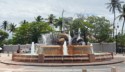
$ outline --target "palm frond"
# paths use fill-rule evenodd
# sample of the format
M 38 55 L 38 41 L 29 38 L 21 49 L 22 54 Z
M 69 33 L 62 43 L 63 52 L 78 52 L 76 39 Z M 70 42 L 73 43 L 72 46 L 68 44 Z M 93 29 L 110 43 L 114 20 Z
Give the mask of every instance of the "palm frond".
M 119 18 L 119 20 L 122 20 L 122 15 L 120 15 Z
M 111 6 L 111 4 L 110 4 L 105 8 L 109 9 Z

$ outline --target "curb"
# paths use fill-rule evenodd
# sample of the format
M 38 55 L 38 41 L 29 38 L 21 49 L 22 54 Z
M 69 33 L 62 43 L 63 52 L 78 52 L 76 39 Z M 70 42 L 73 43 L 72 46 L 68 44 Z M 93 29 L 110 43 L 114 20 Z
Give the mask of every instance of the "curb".
M 125 62 L 122 60 L 118 60 L 116 61 L 112 62 L 114 61 L 101 62 L 91 63 L 70 63 L 72 64 L 66 63 L 61 64 L 63 63 L 44 63 L 38 64 L 40 63 L 36 64 L 38 63 L 20 63 L 16 62 L 18 63 L 10 62 L 0 61 L 0 63 L 8 65 L 14 65 L 27 66 L 40 66 L 51 67 L 55 67 L 68 66 L 92 66 L 105 65 L 115 64 Z

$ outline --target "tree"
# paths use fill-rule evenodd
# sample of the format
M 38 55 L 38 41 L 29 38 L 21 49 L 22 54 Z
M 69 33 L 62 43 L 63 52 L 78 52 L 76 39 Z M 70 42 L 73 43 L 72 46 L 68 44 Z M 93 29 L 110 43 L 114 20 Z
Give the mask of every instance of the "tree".
M 16 25 L 14 23 L 10 23 L 12 24 L 9 24 L 8 30 L 12 33 L 12 38 L 13 36 L 13 34 L 16 29 Z
M 55 20 L 55 16 L 52 14 L 50 14 L 48 18 L 49 22 L 49 24 L 53 24 L 54 20 Z
M 8 38 L 9 34 L 8 36 L 8 33 L 4 32 L 5 31 L 0 30 L 0 47 L 2 45 L 4 40 L 7 38 Z
M 41 22 L 37 23 L 38 22 L 33 22 L 32 24 L 31 22 L 30 28 L 30 32 L 29 32 L 31 35 L 32 42 L 33 41 L 36 43 L 38 43 L 38 38 L 42 35 L 40 34 L 44 33 L 52 31 L 51 27 L 49 26 L 50 25 L 45 22 Z
M 8 25 L 8 21 L 4 20 L 3 23 L 2 27 L 6 32 Z
M 110 3 L 107 3 L 108 6 L 106 7 L 110 10 L 109 11 L 113 13 L 114 15 L 113 28 L 113 36 L 114 38 L 114 34 L 115 22 L 116 15 L 116 11 L 117 9 L 120 13 L 121 11 L 121 3 L 124 3 L 122 1 L 118 0 L 110 0 Z
M 13 43 L 16 44 L 23 44 L 30 43 L 31 42 L 31 38 L 29 32 L 29 22 L 28 24 L 24 24 L 19 27 L 18 26 L 13 37 Z
M 60 27 L 60 31 L 62 31 L 62 18 L 60 17 L 57 19 L 55 19 L 55 24 L 56 28 L 58 25 Z
M 79 16 L 78 18 L 74 19 L 74 20 L 70 27 L 71 27 L 71 34 L 75 35 L 77 34 L 73 32 L 78 32 L 79 27 L 81 30 L 81 38 L 82 36 L 84 40 L 86 45 L 87 45 L 88 39 L 87 40 L 87 35 L 89 35 L 88 31 L 89 33 L 89 28 L 92 28 L 92 24 L 91 24 L 87 22 L 83 19 L 83 16 Z
M 36 22 L 41 22 L 43 19 L 40 15 L 35 18 Z
M 50 26 L 45 22 L 41 22 L 43 21 L 39 22 L 33 22 L 21 25 L 21 26 L 16 29 L 13 39 L 14 43 L 16 44 L 20 43 L 18 44 L 24 44 L 33 42 L 38 43 L 38 40 L 40 36 L 41 38 L 41 34 L 46 32 L 50 32 L 52 30 Z
M 120 32 L 117 36 L 117 45 L 121 47 L 122 48 L 121 51 L 123 52 L 125 45 L 125 34 L 120 34 Z
M 20 24 L 27 24 L 29 22 L 25 20 L 24 20 L 20 22 L 22 23 Z
M 111 42 L 109 40 L 113 41 L 111 39 L 111 35 L 110 34 L 112 33 L 112 29 L 110 29 L 111 25 L 109 20 L 105 19 L 105 17 L 91 16 L 90 16 L 86 19 L 87 21 L 88 22 L 93 25 L 93 28 L 91 34 L 96 38 L 96 42 L 100 42 L 98 43 L 103 42 Z
M 63 25 L 66 30 L 70 30 L 71 26 L 73 22 L 73 18 L 71 17 L 68 17 L 64 18 L 64 23 L 65 21 L 64 25 Z
M 16 29 L 16 25 L 14 23 L 10 23 L 12 24 L 9 24 L 9 30 L 10 32 L 14 32 Z
M 121 20 L 123 19 L 122 32 L 121 32 L 123 36 L 123 32 L 125 21 L 125 5 L 124 3 L 122 10 L 122 14 L 118 16 L 120 21 Z

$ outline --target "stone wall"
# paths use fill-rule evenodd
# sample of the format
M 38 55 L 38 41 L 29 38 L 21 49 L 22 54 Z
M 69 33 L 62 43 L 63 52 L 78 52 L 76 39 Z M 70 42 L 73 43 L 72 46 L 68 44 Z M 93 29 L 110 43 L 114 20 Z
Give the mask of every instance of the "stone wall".
M 116 52 L 116 47 L 115 43 L 101 43 L 103 44 L 97 43 L 93 43 L 93 46 L 94 52 Z M 3 50 L 5 52 L 7 52 L 11 53 L 12 52 L 16 52 L 19 46 L 19 45 L 4 45 Z M 31 44 L 27 44 L 25 45 L 20 45 L 20 47 L 22 50 L 29 50 L 31 48 Z
M 3 47 L 3 51 L 6 52 L 12 53 L 16 52 L 19 47 L 20 47 L 21 50 L 29 50 L 31 48 L 31 44 L 27 44 L 25 45 L 4 45 Z
M 86 54 L 92 54 L 91 46 L 87 45 L 69 45 L 68 48 L 68 52 L 71 56 L 73 53 L 73 55 Z
M 116 43 L 101 43 L 103 44 L 97 43 L 93 43 L 93 46 L 94 52 L 114 52 L 115 54 L 116 50 Z

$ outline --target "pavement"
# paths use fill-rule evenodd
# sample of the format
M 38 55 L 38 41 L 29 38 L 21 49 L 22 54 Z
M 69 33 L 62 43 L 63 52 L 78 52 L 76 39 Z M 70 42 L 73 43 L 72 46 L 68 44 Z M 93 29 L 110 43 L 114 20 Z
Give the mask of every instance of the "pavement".
M 114 68 L 118 70 L 120 72 L 124 72 L 125 70 L 125 62 L 121 62 L 121 63 L 108 64 L 100 65 L 82 66 L 84 65 L 80 66 L 34 66 L 30 65 L 32 66 L 28 65 L 14 65 L 10 64 L 0 63 L 0 72 L 82 72 L 83 69 L 86 69 L 87 71 L 88 72 L 111 72 L 111 69 Z M 11 53 L 8 57 L 8 54 L 1 54 L 0 61 L 0 62 L 3 61 L 7 61 L 11 60 Z M 113 57 L 118 60 L 122 60 L 125 61 L 125 56 L 122 55 L 122 54 L 118 54 Z

